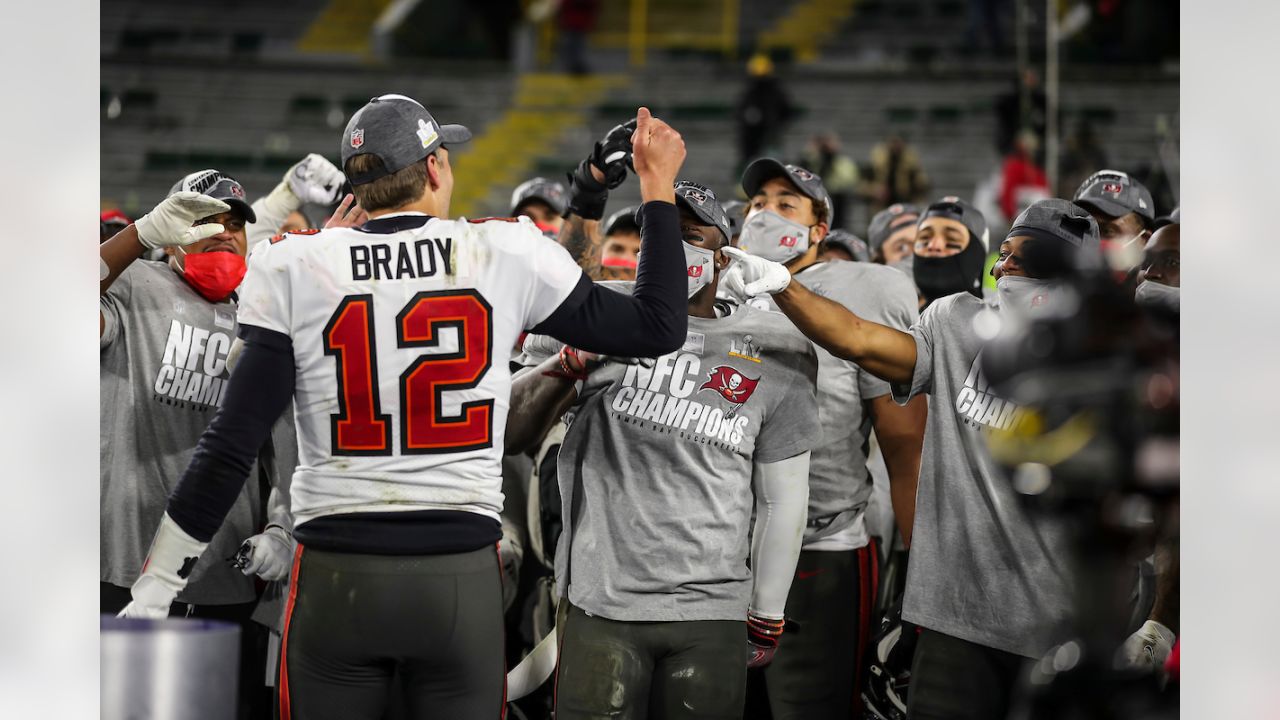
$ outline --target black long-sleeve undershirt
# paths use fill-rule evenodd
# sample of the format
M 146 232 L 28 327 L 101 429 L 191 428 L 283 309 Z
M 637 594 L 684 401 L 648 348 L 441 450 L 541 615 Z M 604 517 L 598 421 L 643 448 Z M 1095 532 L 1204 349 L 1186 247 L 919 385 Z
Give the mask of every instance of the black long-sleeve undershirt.
M 687 276 L 677 208 L 671 203 L 652 201 L 641 206 L 641 249 L 633 293 L 629 297 L 591 282 L 585 275 L 566 301 L 532 331 L 551 336 L 575 348 L 602 354 L 629 357 L 657 357 L 678 349 L 686 340 L 688 316 L 687 305 Z
M 199 440 L 191 461 L 169 499 L 167 510 L 171 518 L 185 531 L 198 541 L 207 542 L 213 537 L 233 505 L 250 471 L 259 449 L 270 436 L 273 425 L 287 407 L 295 387 L 295 370 L 292 343 L 287 335 L 254 326 L 242 325 L 239 333 L 246 344 L 231 375 L 220 407 Z

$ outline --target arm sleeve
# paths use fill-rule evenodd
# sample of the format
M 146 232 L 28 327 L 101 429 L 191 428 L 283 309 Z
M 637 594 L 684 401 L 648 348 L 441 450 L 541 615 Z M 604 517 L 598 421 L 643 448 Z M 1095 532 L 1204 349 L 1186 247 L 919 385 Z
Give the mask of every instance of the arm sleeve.
M 576 348 L 603 354 L 630 357 L 656 357 L 676 350 L 685 342 L 687 328 L 687 280 L 679 229 L 678 212 L 673 204 L 655 201 L 642 205 L 641 252 L 634 289 L 630 297 L 594 284 L 579 270 L 580 281 L 568 297 L 548 317 L 533 328 L 534 332 L 551 336 Z
M 167 512 L 180 528 L 199 541 L 208 542 L 218 530 L 241 490 L 259 450 L 271 433 L 272 425 L 285 409 L 293 392 L 295 368 L 291 342 L 288 336 L 251 325 L 242 325 L 240 335 L 245 341 L 245 348 L 235 370 L 230 376 L 221 407 L 199 440 L 190 464 L 169 498 Z
M 784 617 L 785 606 L 801 547 L 807 518 L 808 479 L 810 454 L 806 452 L 777 462 L 754 464 L 753 487 L 756 498 L 756 514 L 751 551 L 753 582 L 750 613 L 776 621 Z
M 759 463 L 773 463 L 817 448 L 822 443 L 822 432 L 816 395 L 817 356 L 815 351 L 810 344 L 803 353 L 794 353 L 795 363 L 787 370 L 792 377 L 786 391 L 780 394 L 776 404 L 765 417 L 758 435 L 754 452 L 754 460 Z

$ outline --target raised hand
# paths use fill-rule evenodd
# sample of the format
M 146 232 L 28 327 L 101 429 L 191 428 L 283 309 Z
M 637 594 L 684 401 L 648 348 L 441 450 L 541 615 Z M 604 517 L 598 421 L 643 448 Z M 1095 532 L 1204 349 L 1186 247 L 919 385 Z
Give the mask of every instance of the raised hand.
M 640 179 L 642 198 L 646 201 L 660 200 L 674 203 L 674 183 L 686 156 L 685 144 L 679 133 L 667 123 L 652 116 L 648 108 L 640 107 L 637 113 L 637 127 L 632 139 L 634 168 Z
M 174 246 L 185 246 L 225 231 L 221 223 L 209 223 L 193 226 L 194 221 L 228 211 L 230 207 L 227 203 L 195 192 L 184 191 L 172 194 L 135 223 L 139 240 L 145 247 L 153 249 Z

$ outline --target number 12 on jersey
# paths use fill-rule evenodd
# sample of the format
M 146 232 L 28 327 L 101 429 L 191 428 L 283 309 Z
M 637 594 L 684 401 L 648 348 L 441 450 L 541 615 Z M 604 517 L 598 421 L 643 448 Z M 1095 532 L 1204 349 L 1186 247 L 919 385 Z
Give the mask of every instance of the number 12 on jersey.
M 476 388 L 491 366 L 492 346 L 491 306 L 476 289 L 419 292 L 395 316 L 398 348 L 438 348 L 441 329 L 455 327 L 459 343 L 455 352 L 419 355 L 400 375 L 400 454 L 456 453 L 492 447 L 492 399 L 462 403 L 460 415 L 443 415 L 443 392 Z M 332 454 L 339 455 L 378 456 L 392 454 L 391 415 L 382 413 L 379 392 L 378 355 L 375 341 L 373 295 L 365 294 L 344 297 L 323 331 L 324 353 L 336 359 L 339 412 L 331 415 Z

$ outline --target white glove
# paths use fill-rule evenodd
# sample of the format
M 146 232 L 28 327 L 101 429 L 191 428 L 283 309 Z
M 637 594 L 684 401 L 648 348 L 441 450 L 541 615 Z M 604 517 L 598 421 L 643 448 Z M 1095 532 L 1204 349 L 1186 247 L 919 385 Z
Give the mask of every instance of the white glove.
M 117 616 L 122 617 L 160 619 L 168 616 L 170 607 L 179 593 L 185 586 L 195 564 L 207 546 L 205 542 L 199 542 L 184 531 L 165 512 L 155 536 L 141 574 L 131 588 L 132 601 Z
M 227 203 L 198 193 L 185 191 L 173 194 L 136 221 L 135 225 L 140 242 L 147 248 L 152 249 L 174 246 L 184 246 L 223 232 L 224 226 L 218 223 L 208 223 L 193 227 L 194 221 L 228 211 L 230 207 Z
M 791 273 L 781 264 L 751 255 L 737 248 L 729 246 L 722 250 L 735 260 L 734 267 L 738 268 L 746 297 L 753 297 L 764 294 L 775 294 L 785 289 L 791 281 Z
M 267 581 L 281 581 L 287 577 L 291 568 L 296 547 L 296 543 L 291 534 L 279 526 L 271 525 L 264 532 L 246 539 L 241 546 L 236 558 L 236 566 L 247 576 L 257 575 Z
M 1149 619 L 1143 626 L 1126 640 L 1119 650 L 1118 663 L 1121 667 L 1156 670 L 1161 669 L 1172 650 L 1176 637 L 1172 630 L 1160 623 Z
M 284 181 L 296 197 L 304 203 L 311 203 L 319 205 L 330 205 L 336 201 L 345 181 L 345 177 L 342 171 L 321 155 L 312 152 L 292 167 L 284 177 Z
M 747 295 L 742 275 L 740 263 L 734 263 L 720 275 L 717 287 L 717 296 L 727 298 L 741 304 L 750 299 Z

